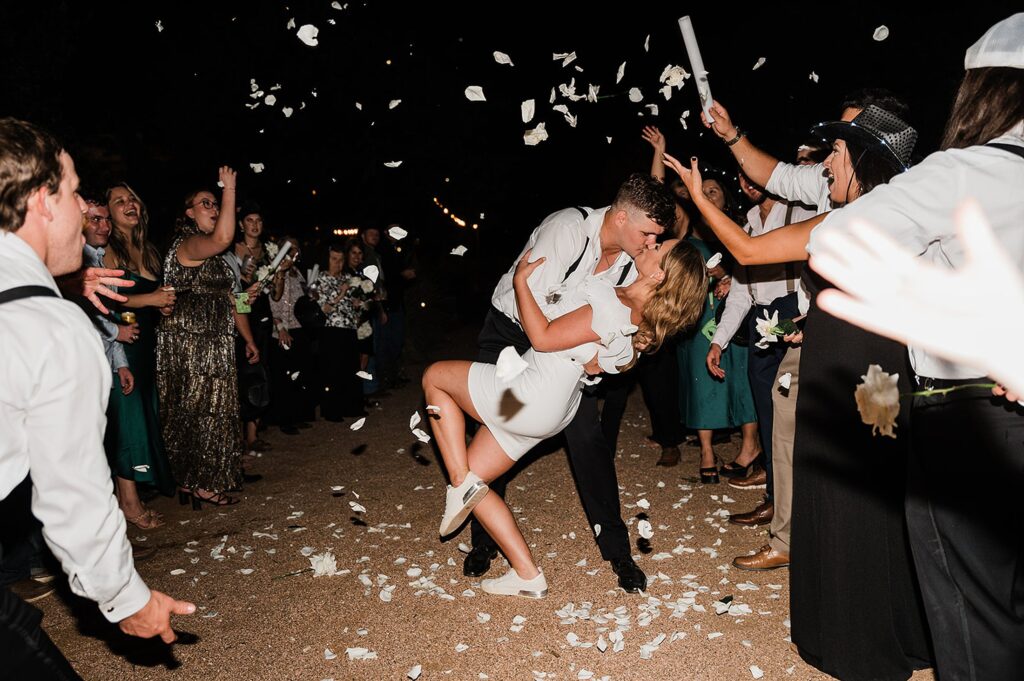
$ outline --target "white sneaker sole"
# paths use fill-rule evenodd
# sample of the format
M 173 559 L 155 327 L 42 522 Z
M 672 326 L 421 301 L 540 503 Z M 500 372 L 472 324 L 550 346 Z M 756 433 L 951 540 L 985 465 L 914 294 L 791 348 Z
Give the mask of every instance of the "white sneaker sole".
M 465 492 L 462 499 L 463 504 L 461 508 L 452 518 L 448 519 L 443 518 L 439 531 L 440 536 L 446 536 L 452 533 L 460 527 L 475 507 L 486 495 L 489 490 L 488 484 L 482 481 L 478 481 Z

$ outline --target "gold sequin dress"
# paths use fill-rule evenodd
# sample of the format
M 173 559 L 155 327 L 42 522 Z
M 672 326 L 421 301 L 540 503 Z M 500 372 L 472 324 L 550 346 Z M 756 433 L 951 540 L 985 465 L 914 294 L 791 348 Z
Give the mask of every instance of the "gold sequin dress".
M 193 225 L 181 231 L 168 252 L 164 265 L 165 284 L 178 290 L 173 314 L 163 319 L 159 329 L 157 347 L 157 380 L 160 399 L 160 412 L 167 455 L 179 485 L 189 488 L 220 492 L 238 487 L 241 482 L 242 443 L 240 430 L 237 373 L 235 362 L 233 273 L 220 256 L 209 258 L 197 267 L 184 267 L 176 257 L 183 239 L 199 232 Z

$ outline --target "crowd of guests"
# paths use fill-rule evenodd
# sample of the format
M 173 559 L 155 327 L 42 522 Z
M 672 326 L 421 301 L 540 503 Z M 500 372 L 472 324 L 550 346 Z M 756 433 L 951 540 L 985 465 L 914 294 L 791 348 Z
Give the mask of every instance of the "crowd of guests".
M 117 271 L 108 288 L 112 297 L 98 306 L 80 291 L 81 271 L 59 279 L 62 289 L 88 316 L 101 340 L 113 379 L 107 408 L 104 444 L 118 503 L 126 522 L 143 531 L 163 526 L 162 515 L 145 503 L 158 495 L 173 496 L 196 509 L 237 504 L 243 485 L 257 482 L 263 476 L 246 471 L 271 445 L 259 435 L 269 426 L 293 436 L 320 417 L 335 422 L 361 417 L 389 388 L 406 382 L 400 358 L 404 341 L 404 291 L 417 275 L 410 248 L 400 249 L 374 225 L 343 241 L 329 242 L 326 261 L 302 273 L 303 249 L 300 239 L 283 233 L 274 241 L 266 237 L 261 207 L 251 202 L 236 208 L 236 173 L 226 166 L 219 171 L 220 192 L 202 189 L 191 192 L 182 201 L 171 244 L 163 253 L 152 241 L 147 205 L 129 184 L 120 182 L 99 193 L 84 189 L 82 268 Z M 28 513 L 27 483 L 4 504 L 6 520 L 0 536 L 0 579 L 31 602 L 53 591 L 39 524 Z M 153 550 L 135 545 L 135 560 L 145 560 Z
M 991 342 L 1011 368 L 989 367 L 984 351 L 917 339 L 947 335 L 948 329 L 912 333 L 895 318 L 875 325 L 824 277 L 834 273 L 854 295 L 871 299 L 870 265 L 856 234 L 869 221 L 898 250 L 948 273 L 978 255 L 979 242 L 955 225 L 956 209 L 970 198 L 988 215 L 1002 252 L 990 254 L 995 273 L 1009 268 L 1007 298 L 1022 301 L 1024 140 L 1024 13 L 994 25 L 969 51 L 941 150 L 919 161 L 911 112 L 893 93 L 861 90 L 841 103 L 838 121 L 817 125 L 790 165 L 756 147 L 718 101 L 705 125 L 732 151 L 749 211 L 738 211 L 726 175 L 666 154 L 666 138 L 653 126 L 643 133 L 656 152 L 651 174 L 663 182 L 667 165 L 679 178 L 655 191 L 675 193 L 675 222 L 665 235 L 685 240 L 702 256 L 710 283 L 697 325 L 639 362 L 633 372 L 605 382 L 600 449 L 615 443 L 631 381 L 642 384 L 663 466 L 677 466 L 688 430 L 700 451 L 700 482 L 766 490 L 765 503 L 730 520 L 741 525 L 769 525 L 769 544 L 732 561 L 739 570 L 790 568 L 792 640 L 807 663 L 841 679 L 906 679 L 915 669 L 936 666 L 942 679 L 1016 679 L 1024 656 L 1022 511 L 1013 494 L 989 495 L 990 471 L 1012 490 L 1024 483 L 1021 407 L 1013 393 L 983 383 L 986 372 L 1019 378 L 1019 361 L 1004 338 Z M 0 490 L 7 504 L 30 503 L 75 592 L 98 601 L 105 616 L 130 634 L 175 640 L 168 619 L 196 608 L 147 588 L 135 570 L 124 522 L 147 530 L 163 522 L 145 503 L 146 489 L 173 495 L 196 508 L 236 504 L 235 492 L 259 479 L 244 467 L 266 444 L 258 435 L 269 422 L 294 435 L 316 416 L 335 421 L 362 416 L 381 374 L 400 382 L 401 293 L 416 276 L 413 264 L 374 227 L 331 247 L 323 267 L 300 272 L 302 244 L 292 236 L 266 240 L 258 207 L 236 208 L 237 175 L 227 166 L 219 170 L 220 193 L 200 189 L 185 196 L 172 245 L 162 255 L 149 239 L 147 208 L 132 188 L 123 182 L 82 200 L 72 159 L 50 135 L 22 121 L 0 120 L 0 292 L 8 354 L 0 417 L 11 438 L 0 442 Z M 75 674 L 39 628 L 39 620 L 6 588 L 0 588 L 0 646 L 23 676 L 48 666 Z M 898 393 L 916 396 L 877 437 L 858 410 L 853 390 L 872 363 L 885 367 Z M 41 542 L 32 534 L 10 541 L 7 531 L 28 526 L 5 508 L 1 568 L 31 574 Z M 645 576 L 629 557 L 608 550 L 610 532 L 595 524 L 595 538 L 623 584 L 646 588 Z M 481 576 L 495 554 L 475 532 L 463 571 Z M 720 465 L 715 436 L 738 430 L 742 439 L 736 460 Z M 88 313 L 91 325 L 58 297 L 53 277 L 77 272 L 62 287 Z M 618 515 L 615 470 L 605 479 Z M 981 279 L 963 297 L 990 295 Z M 600 504 L 580 494 L 589 515 Z M 951 305 L 954 322 L 972 319 Z M 105 449 L 114 484 L 98 456 Z M 614 464 L 591 462 L 598 475 Z M 625 258 L 643 258 L 653 243 Z M 889 336 L 914 340 L 909 349 Z

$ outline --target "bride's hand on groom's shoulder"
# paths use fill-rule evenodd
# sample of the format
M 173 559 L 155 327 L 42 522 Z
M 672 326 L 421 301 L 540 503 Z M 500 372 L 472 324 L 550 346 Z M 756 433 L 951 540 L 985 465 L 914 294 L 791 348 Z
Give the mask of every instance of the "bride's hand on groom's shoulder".
M 545 257 L 541 257 L 531 262 L 530 260 L 532 249 L 526 252 L 517 264 L 514 279 L 525 280 L 545 261 Z

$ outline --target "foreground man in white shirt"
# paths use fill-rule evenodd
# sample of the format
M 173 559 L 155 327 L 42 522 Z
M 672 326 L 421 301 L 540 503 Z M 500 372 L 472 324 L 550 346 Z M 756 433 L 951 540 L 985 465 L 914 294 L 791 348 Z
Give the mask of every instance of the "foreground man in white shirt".
M 912 456 L 906 512 L 910 538 L 942 681 L 965 679 L 991 681 L 1020 679 L 1024 668 L 1024 510 L 1017 495 L 1024 489 L 1024 408 L 991 395 L 987 388 L 972 388 L 945 395 L 914 397 L 911 425 Z M 857 229 L 857 222 L 871 223 L 897 243 L 936 267 L 957 268 L 965 264 L 965 249 L 955 227 L 955 210 L 970 198 L 977 202 L 989 219 L 1002 250 L 1019 269 L 1024 266 L 1024 12 L 996 24 L 966 52 L 966 73 L 956 98 L 940 151 L 850 206 L 831 215 L 813 231 L 807 250 L 816 256 L 835 235 L 841 237 Z M 983 370 L 939 358 L 919 347 L 910 346 L 911 359 L 920 389 L 984 383 Z M 1003 315 L 985 321 L 990 334 L 1019 336 L 1022 322 L 1008 307 Z M 892 296 L 901 296 L 898 274 L 886 279 Z M 998 297 L 1006 293 L 995 288 L 985 294 Z M 958 334 L 956 326 L 935 332 Z
M 168 644 L 176 639 L 170 624 L 170 614 L 192 614 L 196 606 L 149 589 L 134 568 L 124 518 L 118 509 L 102 444 L 111 373 L 99 338 L 88 318 L 72 303 L 61 299 L 53 277 L 79 269 L 83 255 L 82 216 L 87 207 L 77 193 L 78 180 L 72 159 L 52 136 L 30 124 L 9 118 L 0 120 L 0 302 L 0 385 L 0 498 L 5 496 L 30 473 L 33 485 L 32 512 L 42 523 L 44 538 L 61 563 L 74 593 L 96 601 L 105 617 L 130 635 L 148 638 L 159 635 Z M 0 659 L 9 678 L 78 679 L 78 675 L 40 627 L 41 613 L 0 588 Z

